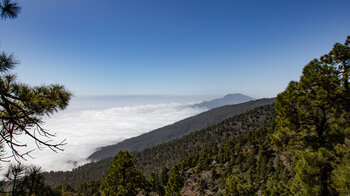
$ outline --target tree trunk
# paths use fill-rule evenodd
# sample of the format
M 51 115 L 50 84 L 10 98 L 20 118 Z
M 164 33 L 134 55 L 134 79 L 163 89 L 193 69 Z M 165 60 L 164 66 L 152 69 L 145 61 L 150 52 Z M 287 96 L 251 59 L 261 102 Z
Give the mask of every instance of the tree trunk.
M 328 196 L 329 194 L 329 184 L 328 180 L 331 169 L 331 166 L 328 164 L 326 164 L 321 170 L 321 185 L 322 187 L 321 194 L 319 195 L 324 196 Z

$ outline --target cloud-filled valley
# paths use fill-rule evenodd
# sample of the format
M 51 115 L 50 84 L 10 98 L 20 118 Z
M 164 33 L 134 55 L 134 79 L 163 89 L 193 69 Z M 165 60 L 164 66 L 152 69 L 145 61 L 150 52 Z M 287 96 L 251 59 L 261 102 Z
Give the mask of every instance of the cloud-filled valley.
M 112 144 L 127 138 L 133 137 L 180 120 L 198 114 L 206 109 L 189 107 L 189 104 L 194 103 L 198 98 L 179 99 L 171 98 L 156 99 L 149 97 L 149 99 L 136 99 L 132 101 L 117 99 L 111 99 L 105 98 L 85 100 L 79 99 L 73 99 L 70 107 L 65 111 L 60 112 L 45 120 L 44 127 L 57 135 L 54 139 L 56 143 L 66 138 L 66 144 L 63 152 L 54 153 L 47 148 L 40 150 L 37 149 L 31 153 L 34 159 L 29 158 L 25 164 L 34 164 L 43 167 L 45 171 L 56 170 L 69 170 L 79 165 L 86 163 L 86 159 L 96 148 Z M 36 148 L 35 144 L 27 138 L 22 137 L 23 141 L 27 141 L 29 149 Z

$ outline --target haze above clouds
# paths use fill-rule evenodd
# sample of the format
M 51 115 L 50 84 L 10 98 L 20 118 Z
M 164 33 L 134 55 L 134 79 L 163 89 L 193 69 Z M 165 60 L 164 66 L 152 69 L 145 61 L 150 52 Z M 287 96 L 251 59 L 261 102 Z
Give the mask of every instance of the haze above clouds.
M 119 97 L 79 97 L 72 100 L 71 105 L 67 110 L 58 113 L 47 119 L 44 127 L 52 132 L 58 134 L 54 141 L 58 142 L 66 138 L 67 145 L 64 145 L 64 152 L 55 153 L 46 148 L 43 150 L 36 150 L 31 154 L 35 159 L 29 159 L 25 164 L 33 164 L 41 166 L 47 171 L 56 170 L 69 170 L 87 162 L 85 158 L 89 156 L 96 148 L 112 144 L 127 138 L 133 137 L 144 133 L 205 111 L 205 108 L 197 108 L 189 107 L 190 104 L 197 103 L 203 100 L 198 97 L 178 97 L 156 96 L 121 96 Z M 34 149 L 35 145 L 32 141 L 28 141 L 29 149 Z

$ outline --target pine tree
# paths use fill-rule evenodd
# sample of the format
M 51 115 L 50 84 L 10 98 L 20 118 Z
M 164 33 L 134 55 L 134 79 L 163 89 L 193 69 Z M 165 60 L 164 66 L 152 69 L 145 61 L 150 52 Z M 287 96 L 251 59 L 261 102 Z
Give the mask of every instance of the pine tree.
M 62 150 L 61 146 L 65 144 L 64 141 L 57 143 L 50 143 L 50 138 L 55 135 L 42 127 L 43 122 L 42 117 L 51 115 L 59 110 L 63 110 L 67 107 L 72 94 L 61 85 L 53 85 L 32 87 L 28 85 L 16 82 L 16 75 L 8 74 L 8 71 L 14 68 L 19 63 L 12 54 L 1 52 L 0 55 L 0 118 L 1 122 L 0 145 L 7 144 L 12 153 L 13 157 L 17 160 L 18 157 L 23 158 L 29 152 L 21 154 L 18 150 L 19 147 L 26 147 L 26 144 L 18 142 L 18 135 L 25 135 L 32 139 L 37 145 L 39 149 L 45 146 L 55 151 L 58 150 Z M 13 3 L 9 0 L 4 0 L 0 3 L 1 19 L 11 19 L 16 18 L 20 11 L 21 10 L 17 3 Z
M 253 195 L 254 192 L 253 189 L 252 185 L 246 181 L 244 179 L 241 175 L 237 174 L 233 175 L 232 175 L 227 178 L 226 177 L 225 186 L 225 195 L 229 195 L 227 196 L 234 195 Z
M 160 175 L 160 179 L 162 186 L 166 186 L 167 183 L 169 178 L 169 173 L 168 175 L 169 170 L 168 168 L 164 166 L 161 171 Z
M 278 95 L 276 102 L 276 131 L 273 138 L 277 148 L 288 153 L 295 158 L 295 175 L 291 189 L 294 194 L 313 195 L 324 195 L 335 194 L 335 190 L 332 187 L 331 175 L 340 153 L 336 150 L 338 146 L 345 145 L 347 136 L 349 132 L 349 126 L 344 119 L 344 104 L 344 100 L 348 100 L 347 89 L 344 85 L 348 85 L 347 71 L 346 64 L 349 60 L 348 56 L 346 61 L 337 51 L 341 44 L 336 44 L 330 54 L 314 60 L 304 67 L 302 75 L 299 82 L 294 81 L 290 82 L 286 90 Z M 337 59 L 342 59 L 340 65 Z
M 143 189 L 147 189 L 147 182 L 142 172 L 138 170 L 135 166 L 136 160 L 128 151 L 121 151 L 113 158 L 113 163 L 108 174 L 106 178 L 102 181 L 101 188 L 105 195 L 137 195 L 139 191 Z
M 0 2 L 0 11 L 1 9 L 0 17 L 4 19 L 8 19 L 7 18 L 11 19 L 16 18 L 19 13 L 20 13 L 21 9 L 17 4 L 18 3 L 13 3 L 9 0 L 3 0 L 1 4 Z
M 7 187 L 11 187 L 9 188 L 11 191 L 12 195 L 17 195 L 22 192 L 24 192 L 23 185 L 23 178 L 25 174 L 25 168 L 22 164 L 18 163 L 20 164 L 13 164 L 9 165 L 8 169 L 4 176 L 7 182 Z
M 25 190 L 28 195 L 33 195 L 33 194 L 37 195 L 42 192 L 45 186 L 45 180 L 40 167 L 32 166 L 25 168 L 25 176 L 23 180 L 23 185 Z
M 184 184 L 184 180 L 180 174 L 179 167 L 176 165 L 171 169 L 169 179 L 167 185 L 165 189 L 166 194 L 164 195 L 169 196 L 171 196 L 180 195 L 179 191 L 180 191 Z

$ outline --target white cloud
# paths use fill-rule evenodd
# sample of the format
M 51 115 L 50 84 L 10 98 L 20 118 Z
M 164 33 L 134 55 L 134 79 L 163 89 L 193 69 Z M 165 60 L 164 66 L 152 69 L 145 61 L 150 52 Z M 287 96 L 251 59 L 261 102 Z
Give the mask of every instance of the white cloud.
M 64 152 L 55 153 L 46 148 L 43 150 L 35 150 L 32 154 L 36 159 L 27 159 L 30 163 L 41 166 L 47 171 L 54 170 L 70 170 L 75 166 L 80 165 L 86 162 L 85 158 L 89 156 L 96 148 L 112 144 L 127 138 L 133 137 L 180 120 L 197 114 L 204 111 L 204 109 L 194 108 L 188 107 L 188 103 L 183 102 L 181 103 L 172 102 L 157 104 L 152 103 L 140 105 L 135 104 L 127 106 L 114 106 L 111 104 L 107 107 L 98 107 L 95 110 L 93 105 L 89 105 L 89 101 L 81 102 L 74 100 L 71 109 L 59 113 L 46 120 L 44 127 L 57 134 L 56 142 L 66 138 L 67 145 L 64 146 Z M 28 140 L 28 145 L 30 149 L 36 147 L 32 142 Z M 88 104 L 83 106 L 80 104 Z

